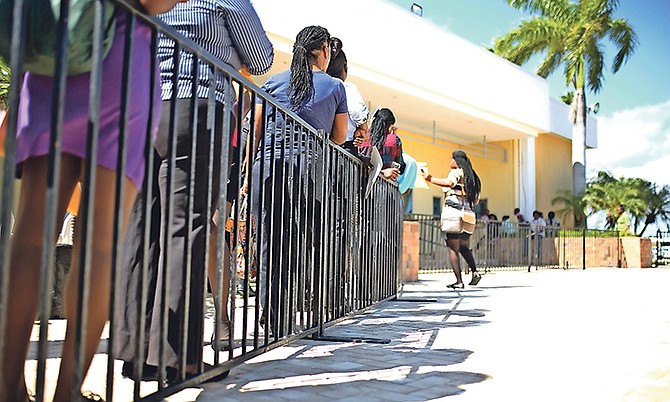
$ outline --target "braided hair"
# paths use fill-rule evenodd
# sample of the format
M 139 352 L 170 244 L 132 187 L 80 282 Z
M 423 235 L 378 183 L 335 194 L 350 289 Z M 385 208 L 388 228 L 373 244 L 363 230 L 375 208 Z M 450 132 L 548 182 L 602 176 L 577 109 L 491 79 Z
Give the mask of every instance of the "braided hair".
M 392 111 L 387 108 L 378 108 L 373 115 L 372 122 L 370 128 L 370 141 L 372 145 L 378 149 L 381 153 L 384 142 L 389 131 L 389 127 L 395 124 L 396 120 Z
M 343 81 L 345 80 L 345 76 L 348 71 L 347 60 L 346 55 L 342 49 L 342 41 L 338 38 L 332 37 L 330 41 L 331 53 L 331 58 L 329 66 L 326 72 L 331 76 L 341 79 Z
M 316 59 L 315 50 L 321 50 L 325 43 L 330 43 L 330 35 L 326 28 L 318 26 L 308 26 L 300 31 L 297 36 L 293 48 L 293 55 L 290 70 L 290 78 L 288 90 L 291 110 L 295 111 L 299 111 L 309 99 L 313 98 L 314 92 L 311 60 Z
M 459 168 L 463 169 L 464 175 L 465 189 L 466 198 L 472 208 L 481 191 L 481 182 L 478 176 L 474 170 L 470 161 L 465 152 L 461 151 L 454 151 L 452 155 Z

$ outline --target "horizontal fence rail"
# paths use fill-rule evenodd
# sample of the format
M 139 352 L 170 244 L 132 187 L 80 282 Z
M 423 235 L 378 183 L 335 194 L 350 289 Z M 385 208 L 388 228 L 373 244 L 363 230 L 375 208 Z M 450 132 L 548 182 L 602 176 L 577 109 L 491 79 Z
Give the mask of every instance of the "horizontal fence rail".
M 62 189 L 57 181 L 64 159 L 59 145 L 70 133 L 63 129 L 63 116 L 67 116 L 66 93 L 70 82 L 63 68 L 67 57 L 62 53 L 53 79 L 52 124 L 42 227 L 30 228 L 39 233 L 39 277 L 34 278 L 33 294 L 25 295 L 40 305 L 33 331 L 40 340 L 29 345 L 26 384 L 38 401 L 50 400 L 58 376 L 52 342 L 63 340 L 65 322 L 75 339 L 69 360 L 74 362 L 69 395 L 78 399 L 83 387 L 107 400 L 159 400 L 186 387 L 217 378 L 257 355 L 301 338 L 324 339 L 326 328 L 351 314 L 396 296 L 402 239 L 401 198 L 396 184 L 381 178 L 375 181 L 366 197 L 369 168 L 275 101 L 242 75 L 156 19 L 148 17 L 125 1 L 117 2 L 116 21 L 127 28 L 114 39 L 123 50 L 122 77 L 113 87 L 120 92 L 120 112 L 115 124 L 120 134 L 118 149 L 101 149 L 98 139 L 102 118 L 99 106 L 110 93 L 100 93 L 107 79 L 102 73 L 104 61 L 100 53 L 94 58 L 90 96 L 88 145 L 80 185 Z M 147 50 L 152 61 L 146 84 L 150 95 L 160 88 L 155 55 L 159 40 L 174 40 L 173 66 L 187 56 L 217 78 L 207 88 L 208 98 L 198 98 L 198 84 L 189 98 L 133 104 L 134 53 L 129 50 L 139 39 L 132 34 L 139 25 L 153 32 Z M 26 226 L 21 220 L 14 225 L 16 138 L 20 74 L 13 74 L 2 177 L 2 220 L 0 224 L 0 329 L 4 335 L 12 327 L 13 306 L 8 306 L 18 255 L 25 245 L 17 243 L 12 231 Z M 132 208 L 124 208 L 124 199 L 135 189 L 124 181 L 128 156 L 141 136 L 145 175 Z M 99 252 L 100 243 L 94 243 L 98 205 L 108 194 L 114 198 L 113 231 L 109 240 L 109 259 Z M 102 151 L 118 153 L 113 189 L 96 186 L 96 162 Z M 95 359 L 87 371 L 85 343 L 97 340 L 103 324 L 106 328 Z M 66 214 L 63 194 L 82 188 L 80 206 Z M 128 117 L 141 107 L 148 113 L 142 130 L 130 126 Z M 65 307 L 63 288 L 68 279 L 72 287 L 77 308 Z M 22 71 L 20 47 L 14 47 L 11 71 Z M 2 356 L 13 346 L 5 335 L 0 342 Z M 161 124 L 155 147 L 153 122 Z M 205 71 L 194 67 L 193 82 Z M 185 144 L 178 135 L 185 132 L 192 139 Z M 103 24 L 99 14 L 96 38 Z M 259 114 L 260 126 L 253 124 Z
M 621 244 L 618 231 L 548 227 L 533 231 L 530 224 L 525 223 L 490 221 L 479 220 L 471 237 L 470 244 L 477 266 L 486 272 L 493 271 L 542 269 L 547 268 L 582 269 L 588 266 L 621 266 Z M 440 216 L 415 214 L 409 214 L 403 219 L 419 222 L 419 268 L 422 273 L 450 271 L 447 246 L 440 228 Z M 464 262 L 462 266 L 468 267 Z

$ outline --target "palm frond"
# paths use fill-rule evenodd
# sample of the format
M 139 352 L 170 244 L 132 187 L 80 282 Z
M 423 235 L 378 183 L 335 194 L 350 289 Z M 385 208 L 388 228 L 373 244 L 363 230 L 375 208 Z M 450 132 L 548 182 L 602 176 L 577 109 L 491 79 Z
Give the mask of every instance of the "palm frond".
M 507 0 L 507 3 L 514 8 L 527 12 L 532 15 L 538 15 L 559 21 L 565 21 L 570 16 L 575 5 L 567 0 Z
M 540 65 L 535 73 L 541 77 L 546 78 L 554 71 L 560 66 L 563 59 L 563 52 L 551 52 L 550 50 L 541 65 Z
M 604 59 L 603 52 L 595 41 L 587 47 L 586 56 L 586 68 L 588 88 L 594 93 L 598 93 L 602 87 L 604 63 Z
M 520 65 L 526 62 L 534 55 L 548 49 L 553 41 L 557 38 L 560 33 L 560 27 L 553 21 L 537 17 L 522 21 L 520 25 L 506 34 L 496 38 L 494 46 L 494 52 L 512 62 Z
M 613 60 L 612 67 L 612 72 L 614 73 L 618 72 L 621 67 L 630 57 L 634 52 L 639 43 L 636 34 L 628 22 L 622 19 L 611 20 L 609 27 L 609 37 L 616 46 L 618 50 Z

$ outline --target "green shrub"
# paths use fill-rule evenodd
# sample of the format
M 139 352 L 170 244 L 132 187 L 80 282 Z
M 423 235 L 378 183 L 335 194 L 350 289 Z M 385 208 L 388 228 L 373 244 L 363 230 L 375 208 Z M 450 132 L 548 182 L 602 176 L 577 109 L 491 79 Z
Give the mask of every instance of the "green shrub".
M 618 233 L 617 231 L 609 230 L 586 229 L 585 234 L 582 229 L 560 229 L 560 237 L 581 237 L 584 235 L 585 237 L 608 238 L 613 237 L 626 236 L 630 234 Z

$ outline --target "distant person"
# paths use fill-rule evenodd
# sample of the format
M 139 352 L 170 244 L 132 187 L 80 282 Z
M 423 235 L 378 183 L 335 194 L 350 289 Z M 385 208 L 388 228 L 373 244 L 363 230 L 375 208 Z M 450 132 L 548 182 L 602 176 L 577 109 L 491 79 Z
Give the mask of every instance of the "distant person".
M 527 222 L 524 217 L 519 208 L 515 208 L 514 211 L 514 217 L 515 217 L 518 224 L 523 224 Z
M 560 227 L 560 223 L 558 219 L 555 218 L 555 212 L 553 211 L 549 211 L 546 222 L 547 224 L 547 230 L 546 232 L 548 237 L 555 237 L 557 234 L 558 228 Z
M 370 128 L 370 135 L 369 140 L 363 143 L 359 149 L 361 154 L 365 157 L 369 158 L 371 154 L 371 146 L 376 147 L 379 152 L 382 159 L 382 168 L 381 172 L 384 177 L 391 180 L 397 180 L 399 175 L 403 173 L 406 165 L 402 156 L 403 152 L 401 139 L 397 134 L 396 120 L 395 116 L 391 110 L 387 108 L 378 108 L 373 115 L 372 122 Z
M 510 220 L 510 216 L 508 215 L 503 215 L 501 221 L 501 228 L 503 235 L 503 237 L 509 237 L 513 236 L 516 232 L 516 228 L 514 223 Z
M 618 217 L 616 221 L 616 230 L 622 234 L 630 234 L 630 219 L 628 215 L 623 206 L 624 205 L 619 205 L 617 208 Z
M 543 239 L 545 235 L 546 221 L 544 220 L 540 211 L 535 210 L 533 213 L 533 218 L 530 222 L 531 239 L 535 240 L 536 249 L 535 257 L 539 260 L 541 255 Z
M 559 220 L 555 218 L 555 212 L 550 210 L 547 216 L 547 221 L 546 219 L 547 226 L 560 227 L 560 222 Z
M 350 153 L 355 156 L 359 156 L 358 148 L 368 137 L 368 120 L 370 112 L 364 100 L 357 87 L 354 83 L 346 81 L 348 74 L 348 64 L 346 55 L 342 48 L 342 42 L 340 39 L 333 37 L 330 42 L 331 48 L 331 60 L 327 69 L 327 73 L 333 77 L 340 79 L 344 84 L 347 99 L 348 115 L 348 123 L 345 141 L 341 146 Z
M 446 178 L 434 178 L 425 168 L 421 170 L 421 174 L 427 182 L 442 187 L 445 194 L 445 204 L 457 208 L 467 208 L 472 212 L 479 199 L 479 195 L 481 191 L 481 182 L 465 152 L 461 151 L 454 151 L 449 165 L 451 169 Z M 477 270 L 475 261 L 469 243 L 471 234 L 466 232 L 460 233 L 444 233 L 449 251 L 449 258 L 452 269 L 457 281 L 447 286 L 453 289 L 463 289 L 464 285 L 461 270 L 459 253 L 465 259 L 471 271 L 472 277 L 469 285 L 474 286 L 480 282 L 481 276 Z

